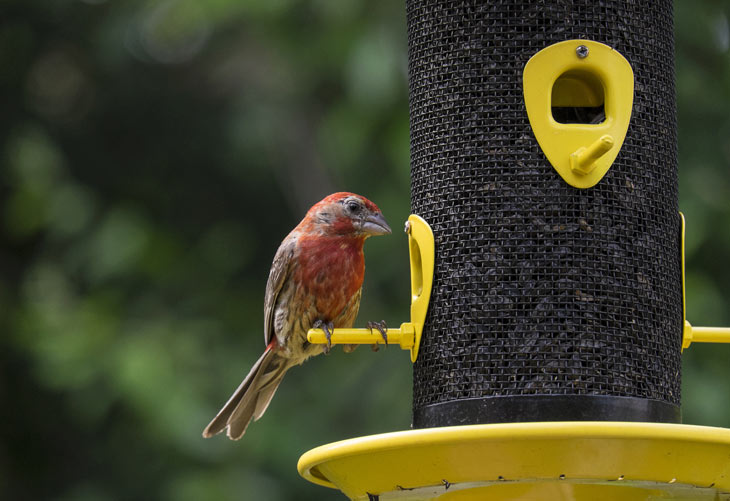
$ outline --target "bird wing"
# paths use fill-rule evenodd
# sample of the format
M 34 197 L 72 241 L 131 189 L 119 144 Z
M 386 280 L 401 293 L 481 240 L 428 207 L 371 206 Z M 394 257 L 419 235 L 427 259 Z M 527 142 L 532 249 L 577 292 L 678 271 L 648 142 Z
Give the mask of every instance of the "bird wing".
M 278 249 L 273 261 L 269 275 L 266 288 L 264 308 L 265 320 L 264 328 L 265 342 L 267 346 L 275 335 L 274 322 L 274 315 L 277 299 L 282 288 L 290 272 L 297 240 L 297 234 L 291 232 L 284 240 Z

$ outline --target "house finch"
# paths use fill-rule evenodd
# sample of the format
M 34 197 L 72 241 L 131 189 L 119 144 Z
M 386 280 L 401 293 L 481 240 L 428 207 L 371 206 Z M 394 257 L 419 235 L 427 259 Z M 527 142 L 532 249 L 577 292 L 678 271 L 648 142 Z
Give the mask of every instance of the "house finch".
M 310 357 L 328 350 L 330 346 L 309 344 L 307 340 L 307 333 L 310 328 L 322 328 L 329 339 L 333 328 L 351 327 L 358 312 L 364 273 L 363 243 L 370 236 L 392 233 L 379 208 L 369 200 L 356 194 L 341 192 L 330 195 L 310 208 L 305 217 L 282 242 L 274 258 L 266 288 L 264 310 L 265 318 L 264 331 L 266 347 L 262 355 L 227 402 L 202 433 L 207 439 L 227 428 L 228 437 L 235 440 L 242 437 L 252 419 L 256 420 L 263 415 L 284 375 L 291 367 L 301 364 Z

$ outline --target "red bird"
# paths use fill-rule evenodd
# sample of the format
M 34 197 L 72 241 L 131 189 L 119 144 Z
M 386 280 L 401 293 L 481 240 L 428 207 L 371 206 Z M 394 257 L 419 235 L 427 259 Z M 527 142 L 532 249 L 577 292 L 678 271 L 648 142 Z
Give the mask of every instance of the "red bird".
M 236 440 L 242 438 L 250 421 L 259 419 L 267 408 L 284 375 L 291 367 L 301 364 L 310 357 L 329 350 L 329 346 L 309 344 L 306 337 L 310 328 L 323 328 L 329 340 L 332 328 L 351 327 L 358 312 L 364 273 L 363 245 L 368 236 L 390 234 L 391 230 L 378 207 L 366 198 L 352 193 L 340 192 L 326 197 L 311 208 L 303 219 L 282 242 L 274 258 L 267 282 L 264 307 L 265 319 L 264 329 L 266 349 L 228 401 L 202 433 L 206 439 L 226 429 L 229 438 Z

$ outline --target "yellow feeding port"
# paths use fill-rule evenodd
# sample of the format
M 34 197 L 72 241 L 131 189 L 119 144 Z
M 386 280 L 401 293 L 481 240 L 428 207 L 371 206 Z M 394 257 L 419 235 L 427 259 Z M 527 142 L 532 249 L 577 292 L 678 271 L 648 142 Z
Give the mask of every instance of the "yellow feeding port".
M 626 135 L 631 117 L 633 102 L 634 81 L 631 66 L 621 54 L 606 45 L 588 40 L 569 40 L 549 46 L 537 53 L 526 63 L 523 74 L 523 90 L 526 110 L 535 137 L 548 160 L 562 178 L 572 186 L 583 189 L 592 187 L 602 179 L 618 155 Z

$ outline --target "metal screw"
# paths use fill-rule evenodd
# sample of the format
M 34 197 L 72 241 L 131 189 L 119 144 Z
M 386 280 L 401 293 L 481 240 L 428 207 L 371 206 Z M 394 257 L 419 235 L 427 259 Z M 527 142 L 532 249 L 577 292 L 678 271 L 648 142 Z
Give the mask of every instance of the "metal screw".
M 576 48 L 576 53 L 579 58 L 583 59 L 587 57 L 589 53 L 589 49 L 585 45 L 581 45 Z

